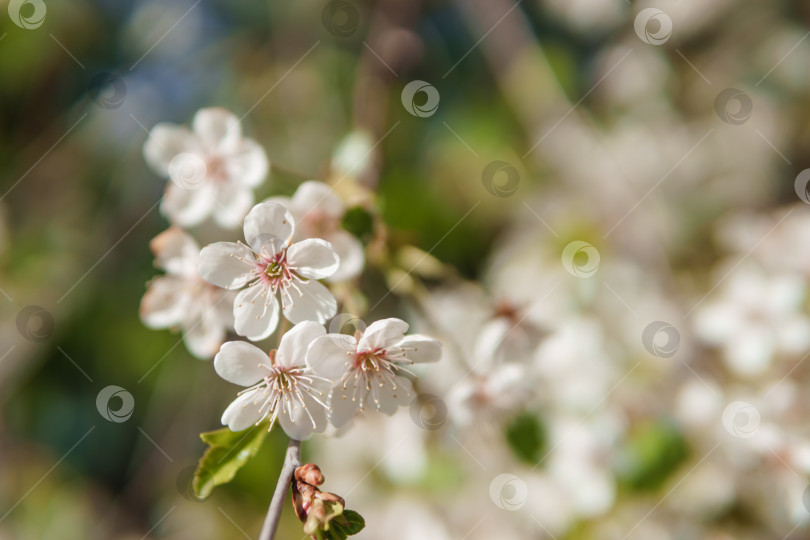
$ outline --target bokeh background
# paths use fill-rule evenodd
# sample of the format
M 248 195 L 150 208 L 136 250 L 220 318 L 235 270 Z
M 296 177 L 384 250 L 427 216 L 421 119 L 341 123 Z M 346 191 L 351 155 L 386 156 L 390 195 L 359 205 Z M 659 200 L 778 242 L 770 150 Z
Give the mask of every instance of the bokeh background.
M 197 434 L 215 428 L 235 389 L 187 352 L 178 334 L 147 329 L 139 319 L 139 302 L 155 270 L 147 242 L 169 225 L 157 207 L 167 182 L 148 169 L 141 153 L 150 128 L 160 120 L 187 124 L 200 107 L 223 106 L 243 117 L 243 131 L 264 146 L 273 168 L 258 196 L 289 194 L 306 178 L 371 188 L 387 232 L 383 247 L 370 244 L 368 209 L 350 211 L 343 224 L 370 245 L 366 272 L 344 292 L 343 309 L 370 321 L 394 314 L 444 342 L 445 358 L 422 372 L 419 400 L 393 417 L 359 419 L 343 436 L 307 442 L 304 456 L 322 467 L 328 490 L 341 494 L 368 522 L 360 538 L 443 539 L 763 539 L 805 538 L 810 509 L 809 322 L 807 306 L 810 155 L 810 11 L 806 2 L 563 0 L 288 1 L 202 0 L 1 1 L 0 18 L 0 477 L 0 539 L 256 538 L 280 467 L 286 440 L 275 431 L 249 466 L 205 501 L 194 500 L 187 483 L 204 447 Z M 125 422 L 108 422 L 95 406 L 98 393 L 113 384 L 133 395 L 134 411 Z M 278 538 L 301 538 L 300 527 L 287 509 Z M 203 227 L 195 233 L 204 239 L 218 234 Z M 413 80 L 422 91 L 402 93 Z

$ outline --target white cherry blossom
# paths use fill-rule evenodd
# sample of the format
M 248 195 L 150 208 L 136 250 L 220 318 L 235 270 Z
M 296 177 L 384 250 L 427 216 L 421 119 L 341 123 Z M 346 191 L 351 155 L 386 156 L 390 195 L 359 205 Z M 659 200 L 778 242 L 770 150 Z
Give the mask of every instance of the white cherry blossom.
M 268 200 L 283 204 L 291 213 L 297 224 L 294 236 L 295 241 L 310 238 L 321 238 L 331 243 L 340 258 L 340 265 L 337 271 L 326 279 L 331 282 L 340 282 L 354 278 L 362 271 L 365 261 L 363 246 L 357 238 L 341 228 L 341 222 L 346 209 L 344 203 L 334 192 L 331 187 L 319 181 L 311 180 L 301 184 L 291 198 L 287 197 L 274 197 Z
M 409 325 L 396 317 L 373 322 L 364 333 L 358 332 L 356 336 L 341 334 L 327 334 L 315 340 L 307 352 L 307 362 L 315 374 L 335 382 L 329 397 L 330 420 L 334 426 L 341 427 L 351 419 L 359 408 L 362 412 L 367 406 L 392 416 L 399 405 L 408 405 L 414 395 L 412 383 L 406 375 L 415 376 L 407 367 L 413 364 L 438 361 L 441 355 L 441 344 L 437 340 L 421 335 L 404 336 Z
M 232 307 L 234 294 L 208 283 L 200 278 L 196 269 L 199 257 L 199 247 L 192 237 L 178 227 L 172 227 L 156 236 L 149 244 L 156 258 L 156 266 L 165 270 L 167 275 L 154 278 L 150 283 L 141 303 L 140 316 L 145 325 L 153 329 L 178 328 L 182 329 L 184 342 L 191 353 L 201 359 L 210 359 L 217 351 L 225 338 L 227 330 L 233 327 Z
M 207 246 L 201 251 L 198 272 L 206 281 L 227 289 L 239 289 L 245 287 L 235 298 L 233 308 L 236 333 L 254 341 L 264 339 L 273 333 L 279 321 L 278 295 L 281 300 L 281 313 L 294 324 L 309 320 L 322 323 L 336 314 L 337 303 L 330 291 L 316 280 L 331 276 L 339 266 L 339 259 L 331 244 L 321 239 L 307 239 L 296 243 L 292 242 L 295 225 L 293 217 L 282 205 L 274 202 L 265 202 L 257 205 L 249 212 L 244 221 L 244 235 L 247 243 L 218 242 Z
M 222 227 L 231 228 L 237 227 L 254 202 L 253 189 L 262 183 L 267 174 L 269 165 L 265 152 L 254 140 L 243 137 L 239 119 L 227 110 L 220 108 L 208 108 L 197 111 L 192 122 L 192 130 L 170 123 L 159 123 L 153 127 L 144 146 L 144 158 L 156 173 L 171 180 L 167 185 L 165 195 L 161 203 L 161 212 L 174 223 L 186 227 L 197 225 L 210 216 Z
M 305 362 L 307 348 L 317 338 L 325 334 L 325 329 L 318 323 L 307 321 L 298 324 L 282 336 L 278 350 L 274 350 L 267 354 L 252 344 L 242 341 L 229 342 L 224 344 L 214 359 L 214 366 L 218 375 L 229 382 L 247 387 L 224 411 L 221 421 L 233 431 L 240 431 L 269 418 L 269 430 L 277 420 L 287 435 L 293 439 L 304 440 L 310 437 L 313 432 L 322 432 L 327 426 L 327 407 L 324 401 L 329 382 L 312 373 Z

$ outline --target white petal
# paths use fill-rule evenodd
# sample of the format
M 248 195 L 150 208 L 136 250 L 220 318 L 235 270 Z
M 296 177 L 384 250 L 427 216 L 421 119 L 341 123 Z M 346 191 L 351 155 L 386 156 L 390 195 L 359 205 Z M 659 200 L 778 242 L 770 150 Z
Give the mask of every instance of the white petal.
M 179 154 L 186 151 L 191 147 L 194 137 L 187 129 L 170 123 L 159 123 L 152 128 L 147 139 L 144 144 L 143 153 L 145 160 L 154 171 L 164 177 L 168 177 L 168 168 L 172 159 Z
M 379 400 L 379 411 L 389 415 L 394 414 L 399 406 L 408 406 L 415 395 L 411 381 L 403 377 L 396 377 L 397 388 L 395 390 L 389 383 L 377 388 L 376 393 Z M 366 407 L 376 409 L 377 407 L 372 398 L 370 393 Z
M 264 285 L 258 284 L 245 289 L 238 294 L 234 303 L 234 326 L 236 333 L 253 341 L 258 341 L 269 337 L 275 330 L 279 321 L 278 304 L 275 296 L 268 296 Z
M 358 350 L 365 351 L 363 350 L 383 349 L 394 345 L 402 340 L 409 326 L 408 324 L 401 320 L 396 318 L 389 318 L 376 321 L 370 325 L 368 327 L 361 338 L 358 345 Z
M 236 148 L 241 138 L 241 126 L 238 118 L 226 109 L 215 107 L 211 108 L 200 109 L 195 115 L 192 122 L 192 126 L 195 133 L 199 138 L 204 148 L 208 152 L 216 151 L 217 153 L 228 152 Z
M 188 277 L 197 277 L 196 267 L 199 256 L 200 248 L 193 238 L 179 227 L 173 226 L 159 234 L 151 240 L 149 246 L 156 258 L 155 263 L 157 267 L 165 269 L 168 273 Z
M 350 354 L 356 351 L 357 342 L 353 336 L 342 334 L 327 334 L 316 339 L 310 346 L 306 355 L 306 363 L 316 375 L 335 381 L 339 380 L 348 369 L 346 363 L 352 361 Z
M 351 400 L 351 391 L 347 389 L 345 399 L 341 387 L 335 387 L 332 392 L 329 403 L 330 407 L 329 416 L 329 420 L 335 427 L 340 428 L 349 422 L 358 411 L 359 403 Z
M 187 348 L 196 358 L 203 360 L 208 360 L 215 356 L 226 336 L 225 325 L 223 325 L 215 309 L 207 309 L 198 314 L 194 317 L 187 317 L 183 324 L 183 338 Z
M 214 358 L 214 369 L 218 375 L 229 382 L 243 386 L 250 386 L 258 382 L 269 373 L 267 367 L 272 365 L 269 356 L 257 347 L 244 341 L 233 341 L 224 343 Z
M 183 320 L 189 300 L 186 290 L 186 279 L 172 276 L 164 276 L 153 279 L 142 299 L 140 307 L 140 318 L 146 326 L 154 329 L 171 327 L 177 325 Z
M 227 407 L 222 416 L 221 421 L 223 425 L 227 425 L 232 431 L 241 431 L 250 427 L 257 423 L 264 416 L 260 412 L 260 408 L 262 401 L 259 388 L 244 393 L 238 397 Z
M 293 289 L 288 289 L 289 295 L 282 295 L 282 312 L 287 319 L 294 323 L 298 323 L 308 320 L 323 323 L 337 313 L 337 303 L 331 292 L 323 285 L 317 281 L 311 279 L 307 282 L 297 284 L 301 294 Z
M 254 250 L 258 251 L 272 238 L 276 238 L 286 242 L 291 238 L 294 230 L 294 221 L 288 210 L 283 206 L 274 202 L 264 202 L 258 204 L 251 209 L 244 221 L 244 231 L 245 239 Z
M 304 321 L 296 325 L 282 336 L 276 358 L 277 362 L 281 365 L 289 367 L 305 366 L 307 350 L 314 340 L 324 335 L 326 331 L 322 325 L 313 321 Z
M 354 278 L 361 273 L 365 264 L 365 258 L 363 245 L 356 237 L 345 231 L 341 230 L 337 230 L 325 238 L 332 246 L 339 258 L 340 263 L 338 269 L 330 276 L 325 279 L 330 282 L 337 282 L 346 281 Z
M 214 210 L 214 218 L 218 225 L 226 229 L 233 229 L 238 227 L 243 221 L 246 215 L 253 205 L 254 199 L 253 193 L 250 189 L 235 185 L 229 185 L 220 189 L 217 204 Z
M 186 189 L 173 182 L 167 183 L 165 194 L 160 206 L 161 213 L 166 216 L 174 223 L 186 227 L 191 227 L 199 224 L 208 217 L 216 204 L 216 189 L 212 182 L 205 181 L 198 189 L 191 190 Z
M 284 412 L 279 412 L 279 422 L 282 428 L 290 438 L 298 440 L 305 440 L 309 438 L 313 432 L 321 432 L 326 428 L 327 422 L 327 411 L 322 405 L 318 403 L 306 392 L 302 390 L 301 395 L 303 396 L 306 410 L 298 400 L 292 399 L 284 405 L 286 408 Z
M 320 279 L 332 275 L 337 269 L 340 263 L 339 259 L 332 246 L 329 242 L 321 239 L 310 238 L 294 244 L 287 249 L 287 258 L 290 266 L 294 267 L 299 274 L 307 278 Z
M 243 286 L 250 278 L 254 263 L 254 257 L 248 248 L 240 244 L 229 242 L 217 242 L 204 247 L 200 253 L 197 271 L 200 277 L 213 284 L 225 288 L 238 288 Z
M 326 215 L 333 218 L 341 218 L 344 212 L 344 206 L 342 202 L 335 194 L 331 187 L 319 181 L 311 180 L 303 183 L 299 186 L 292 198 L 292 206 L 303 213 L 312 212 Z
M 412 335 L 407 337 L 393 347 L 388 349 L 389 354 L 393 351 L 402 351 L 401 354 L 408 360 L 415 363 L 425 363 L 438 361 L 441 357 L 442 347 L 439 341 L 429 337 L 421 335 Z
M 242 139 L 232 154 L 228 156 L 225 162 L 225 166 L 228 177 L 231 181 L 245 187 L 256 187 L 261 184 L 267 175 L 269 168 L 269 163 L 264 150 L 258 143 L 251 139 Z

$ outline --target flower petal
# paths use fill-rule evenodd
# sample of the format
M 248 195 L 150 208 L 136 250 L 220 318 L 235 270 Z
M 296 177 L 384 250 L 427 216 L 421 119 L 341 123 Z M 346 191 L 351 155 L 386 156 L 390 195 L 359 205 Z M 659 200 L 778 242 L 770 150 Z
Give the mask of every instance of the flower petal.
M 238 397 L 227 407 L 222 416 L 221 421 L 223 425 L 227 425 L 232 431 L 241 431 L 250 427 L 260 421 L 264 415 L 260 411 L 261 401 L 261 390 L 255 389 L 246 392 Z
M 230 181 L 245 187 L 256 187 L 262 183 L 267 175 L 269 168 L 269 163 L 264 149 L 255 141 L 251 139 L 242 139 L 238 144 L 233 153 L 226 158 L 225 165 L 227 175 Z
M 268 367 L 272 366 L 269 356 L 257 347 L 244 341 L 233 341 L 224 343 L 214 358 L 214 369 L 218 375 L 229 382 L 243 386 L 250 386 L 258 382 L 269 373 Z
M 241 128 L 239 119 L 232 113 L 223 108 L 214 107 L 201 109 L 195 114 L 192 123 L 192 127 L 195 133 L 199 138 L 206 152 L 215 151 L 219 153 L 231 151 L 236 148 L 241 138 Z
M 289 368 L 302 366 L 306 365 L 306 357 L 307 351 L 313 341 L 322 336 L 326 333 L 325 328 L 320 324 L 313 321 L 304 321 L 296 325 L 282 336 L 276 357 L 277 362 L 281 365 Z
M 203 360 L 209 360 L 215 355 L 222 345 L 226 335 L 225 327 L 222 323 L 214 309 L 207 309 L 198 314 L 194 317 L 187 317 L 183 324 L 183 338 L 187 348 L 196 358 Z
M 169 165 L 175 156 L 190 149 L 193 145 L 193 136 L 186 128 L 170 123 L 159 123 L 152 128 L 143 148 L 143 154 L 147 163 L 155 172 L 164 177 L 168 177 L 168 171 Z
M 220 226 L 226 229 L 233 229 L 238 227 L 243 221 L 246 215 L 253 205 L 254 199 L 253 193 L 249 188 L 245 188 L 237 185 L 229 185 L 220 189 L 217 204 L 214 210 L 214 219 Z
M 290 438 L 301 441 L 309 438 L 313 432 L 322 432 L 326 428 L 327 422 L 327 410 L 310 395 L 305 390 L 300 392 L 304 402 L 303 407 L 301 402 L 293 398 L 288 402 L 279 402 L 284 404 L 285 410 L 279 412 L 278 420 L 282 428 Z
M 287 319 L 294 323 L 298 323 L 308 320 L 315 321 L 322 323 L 335 315 L 337 310 L 337 303 L 331 292 L 323 285 L 317 281 L 311 279 L 306 282 L 297 284 L 301 294 L 291 288 L 288 295 L 282 295 L 282 312 Z
M 179 227 L 173 226 L 154 237 L 149 244 L 151 250 L 155 256 L 155 265 L 166 270 L 168 273 L 188 277 L 197 277 L 196 267 L 200 249 L 195 240 Z
M 376 321 L 370 325 L 368 327 L 361 338 L 358 345 L 358 350 L 362 351 L 367 350 L 384 349 L 398 343 L 404 338 L 404 334 L 410 326 L 406 322 L 396 318 L 389 318 Z
M 286 242 L 291 238 L 294 230 L 294 221 L 291 215 L 284 206 L 275 202 L 264 202 L 258 204 L 251 209 L 244 221 L 244 233 L 246 241 L 254 250 L 259 251 L 271 238 L 276 238 Z
M 186 227 L 191 227 L 200 223 L 208 217 L 216 204 L 216 189 L 212 182 L 205 181 L 198 189 L 191 190 L 184 188 L 173 182 L 167 183 L 165 194 L 160 206 L 161 213 L 166 216 L 174 223 Z
M 183 320 L 189 300 L 187 292 L 185 279 L 172 276 L 163 276 L 154 279 L 150 284 L 141 301 L 140 310 L 140 316 L 143 323 L 148 327 L 153 329 L 168 328 L 177 325 Z
M 340 387 L 336 387 L 332 391 L 329 402 L 330 407 L 329 412 L 329 420 L 334 426 L 338 428 L 342 427 L 350 421 L 358 411 L 359 405 L 357 401 L 353 401 L 351 397 L 351 390 L 344 393 Z
M 438 340 L 422 335 L 411 335 L 406 337 L 393 347 L 387 349 L 390 355 L 394 351 L 398 352 L 397 357 L 402 356 L 408 361 L 415 363 L 422 363 L 435 362 L 439 360 L 441 356 L 442 348 L 441 344 Z
M 239 288 L 246 284 L 250 278 L 254 260 L 253 255 L 247 247 L 236 243 L 228 242 L 217 242 L 204 247 L 200 252 L 197 270 L 200 277 L 213 284 L 225 288 Z
M 315 374 L 335 382 L 339 381 L 348 368 L 346 364 L 350 359 L 349 354 L 356 352 L 357 342 L 353 336 L 342 334 L 327 334 L 316 339 L 310 346 L 306 355 L 306 362 Z
M 298 187 L 292 198 L 292 206 L 298 211 L 305 213 L 313 212 L 319 214 L 325 214 L 329 217 L 334 218 L 341 218 L 344 212 L 344 204 L 331 187 L 320 181 L 311 180 L 303 183 Z
M 275 296 L 269 295 L 263 285 L 259 284 L 245 289 L 238 294 L 234 303 L 234 326 L 236 333 L 253 341 L 258 341 L 269 337 L 275 330 L 279 321 L 278 304 Z
M 338 268 L 332 275 L 327 277 L 326 280 L 333 283 L 345 281 L 352 279 L 360 274 L 365 264 L 365 258 L 363 246 L 358 239 L 348 232 L 341 230 L 336 230 L 325 238 L 332 246 L 339 258 L 340 263 Z
M 290 266 L 294 267 L 299 274 L 307 278 L 320 279 L 331 275 L 338 269 L 340 261 L 331 244 L 323 239 L 310 238 L 294 244 L 287 249 L 287 259 Z
M 408 406 L 415 395 L 411 381 L 404 377 L 396 377 L 397 388 L 395 389 L 390 384 L 386 384 L 376 389 L 376 394 L 379 401 L 379 406 L 369 397 L 368 408 L 374 407 L 379 411 L 392 416 L 400 406 Z

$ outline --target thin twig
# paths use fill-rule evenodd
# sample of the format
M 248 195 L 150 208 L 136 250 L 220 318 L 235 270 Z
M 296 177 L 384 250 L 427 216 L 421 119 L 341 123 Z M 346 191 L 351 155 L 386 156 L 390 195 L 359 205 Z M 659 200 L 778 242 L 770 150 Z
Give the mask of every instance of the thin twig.
M 284 463 L 281 470 L 276 488 L 272 499 L 261 531 L 259 536 L 259 540 L 274 540 L 281 513 L 290 488 L 295 469 L 300 466 L 300 461 L 301 441 L 290 439 L 286 454 Z

